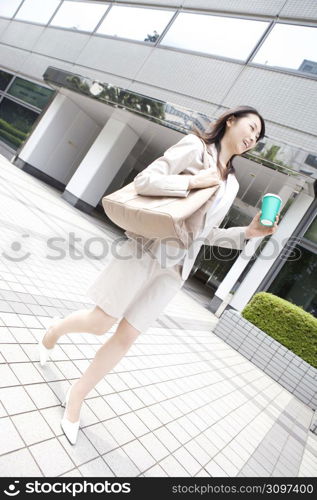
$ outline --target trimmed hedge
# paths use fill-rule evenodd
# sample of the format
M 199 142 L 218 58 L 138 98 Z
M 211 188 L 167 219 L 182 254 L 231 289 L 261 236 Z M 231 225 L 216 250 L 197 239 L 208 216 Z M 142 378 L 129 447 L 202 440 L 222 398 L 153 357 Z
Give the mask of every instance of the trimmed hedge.
M 317 319 L 311 314 L 305 311 L 300 307 L 270 293 L 264 292 L 258 292 L 253 297 L 240 314 L 246 319 L 314 367 L 317 368 Z

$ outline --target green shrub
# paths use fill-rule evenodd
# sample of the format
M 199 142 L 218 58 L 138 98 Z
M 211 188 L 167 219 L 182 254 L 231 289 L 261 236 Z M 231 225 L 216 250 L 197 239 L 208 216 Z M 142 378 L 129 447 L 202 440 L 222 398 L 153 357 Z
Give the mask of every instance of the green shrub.
M 2 138 L 5 140 L 9 141 L 10 145 L 13 145 L 17 147 L 21 147 L 20 146 L 23 142 L 24 141 L 15 136 L 5 131 L 0 128 L 0 138 Z
M 0 129 L 5 131 L 23 140 L 25 140 L 27 136 L 27 133 L 19 130 L 11 124 L 7 123 L 5 120 L 1 119 L 0 120 Z
M 312 315 L 301 308 L 285 300 L 270 293 L 261 292 L 254 295 L 250 302 L 246 305 L 241 314 L 246 319 L 279 342 L 294 353 L 313 366 L 317 368 L 317 319 Z

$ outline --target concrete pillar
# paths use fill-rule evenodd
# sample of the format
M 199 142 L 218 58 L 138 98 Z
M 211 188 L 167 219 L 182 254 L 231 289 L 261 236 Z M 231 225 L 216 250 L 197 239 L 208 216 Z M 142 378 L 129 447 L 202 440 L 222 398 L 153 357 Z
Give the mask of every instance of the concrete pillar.
M 127 157 L 140 137 L 126 124 L 114 118 L 110 118 L 105 125 L 99 134 L 67 185 L 62 197 L 75 206 L 88 213 L 92 211 L 97 205 L 108 187 L 118 172 Z
M 20 168 L 48 183 L 63 190 L 100 130 L 100 126 L 68 97 L 58 93 L 40 120 L 14 162 Z

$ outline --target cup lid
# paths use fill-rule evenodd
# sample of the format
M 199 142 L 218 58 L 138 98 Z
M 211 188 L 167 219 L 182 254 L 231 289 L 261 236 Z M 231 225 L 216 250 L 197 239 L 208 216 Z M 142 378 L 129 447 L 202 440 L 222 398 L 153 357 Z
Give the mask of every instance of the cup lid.
M 282 201 L 281 197 L 278 195 L 274 193 L 267 193 L 261 198 L 264 198 L 266 196 L 273 196 L 281 200 Z

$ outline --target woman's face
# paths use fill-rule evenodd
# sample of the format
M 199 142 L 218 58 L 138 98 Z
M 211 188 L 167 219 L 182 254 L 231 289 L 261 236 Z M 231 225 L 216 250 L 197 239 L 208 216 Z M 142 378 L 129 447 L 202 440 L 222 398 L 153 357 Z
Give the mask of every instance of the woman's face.
M 255 146 L 260 134 L 261 130 L 261 123 L 260 118 L 255 114 L 251 113 L 246 116 L 238 118 L 233 117 L 227 120 L 227 128 L 226 133 L 227 139 L 232 149 L 235 153 L 233 154 L 241 154 L 251 149 Z

